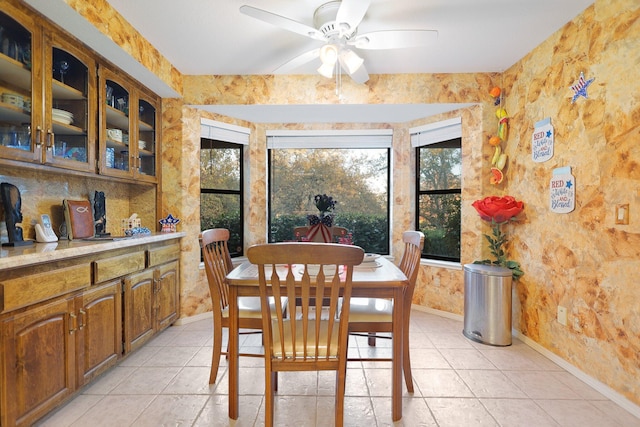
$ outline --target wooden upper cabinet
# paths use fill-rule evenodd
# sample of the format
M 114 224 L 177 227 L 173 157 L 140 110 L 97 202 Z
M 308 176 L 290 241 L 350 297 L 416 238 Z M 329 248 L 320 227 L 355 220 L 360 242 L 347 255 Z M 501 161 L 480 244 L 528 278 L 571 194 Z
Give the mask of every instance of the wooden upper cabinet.
M 12 8 L 9 4 L 1 4 L 0 9 L 0 156 L 7 159 L 34 162 L 41 162 L 42 153 L 39 143 L 44 137 L 44 119 L 42 113 L 42 35 L 41 28 L 34 21 L 32 17 Z
M 43 164 L 48 164 L 63 168 L 95 173 L 96 89 L 96 63 L 88 53 L 77 47 L 77 43 L 57 33 L 50 32 L 35 24 L 31 17 L 16 10 L 10 10 L 12 16 L 2 11 L 0 16 L 0 157 Z
M 61 167 L 90 172 L 95 172 L 96 146 L 96 111 L 97 107 L 96 84 L 96 63 L 90 56 L 58 35 L 54 34 L 46 38 L 45 53 L 45 92 L 45 144 L 43 152 L 43 162 Z
M 149 182 L 157 182 L 157 153 L 159 142 L 158 118 L 160 101 L 158 97 L 145 91 L 142 87 L 127 77 L 104 66 L 100 66 L 98 71 L 99 101 L 99 172 L 104 175 L 129 178 Z
M 22 8 L 6 2 L 0 2 L 0 159 L 26 162 L 150 183 L 158 183 L 160 143 L 160 98 L 129 76 L 113 67 L 77 40 L 47 23 L 36 19 Z
M 138 119 L 136 123 L 137 145 L 136 150 L 136 166 L 135 173 L 137 179 L 151 182 L 155 182 L 159 179 L 158 172 L 159 168 L 158 159 L 159 154 L 160 128 L 158 124 L 160 121 L 160 101 L 158 97 L 152 94 L 140 90 L 138 97 Z

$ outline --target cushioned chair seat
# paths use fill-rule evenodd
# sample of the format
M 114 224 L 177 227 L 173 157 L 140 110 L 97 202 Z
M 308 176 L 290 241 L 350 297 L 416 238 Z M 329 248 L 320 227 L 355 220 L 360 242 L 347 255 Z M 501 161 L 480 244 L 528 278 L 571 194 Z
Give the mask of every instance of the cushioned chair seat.
M 349 318 L 349 322 L 392 322 L 393 302 L 390 300 L 379 298 L 351 298 L 351 302 Z
M 260 297 L 240 297 L 238 300 L 239 318 L 248 318 L 261 319 L 262 314 L 261 307 Z M 286 311 L 287 305 L 287 298 L 281 298 L 281 308 Z M 275 300 L 270 297 L 270 307 L 275 316 Z M 227 306 L 222 311 L 222 318 L 228 318 L 229 307 Z
M 306 351 L 309 357 L 323 357 L 337 358 L 338 354 L 339 320 L 335 322 L 332 331 L 330 344 L 328 334 L 328 322 L 323 321 L 320 326 L 318 345 L 318 351 L 316 355 L 316 335 L 315 322 L 308 323 L 307 340 L 304 340 L 303 327 L 303 321 L 298 319 L 295 323 L 295 348 L 298 358 L 302 355 L 305 350 L 305 342 L 307 343 L 306 347 Z M 289 358 L 293 357 L 293 351 L 291 325 L 291 321 L 283 321 L 284 337 L 284 351 L 285 357 Z M 278 331 L 278 321 L 274 320 L 272 323 L 274 333 L 273 340 L 273 355 L 277 357 L 282 357 L 282 350 L 281 337 Z M 329 346 L 329 354 L 327 351 Z

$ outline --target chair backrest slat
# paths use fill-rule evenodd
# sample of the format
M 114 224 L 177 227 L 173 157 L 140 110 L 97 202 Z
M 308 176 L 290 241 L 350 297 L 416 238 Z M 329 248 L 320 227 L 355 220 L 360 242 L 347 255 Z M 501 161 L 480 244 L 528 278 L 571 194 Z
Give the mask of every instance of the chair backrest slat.
M 201 243 L 205 268 L 213 304 L 215 311 L 219 306 L 220 310 L 224 310 L 229 304 L 229 292 L 226 277 L 233 267 L 227 243 L 230 235 L 229 230 L 220 228 L 206 230 L 202 232 Z
M 405 244 L 404 252 L 400 262 L 399 267 L 403 272 L 409 281 L 408 289 L 405 293 L 405 302 L 410 306 L 419 270 L 421 256 L 424 245 L 424 234 L 419 231 L 405 231 L 403 234 L 403 241 Z

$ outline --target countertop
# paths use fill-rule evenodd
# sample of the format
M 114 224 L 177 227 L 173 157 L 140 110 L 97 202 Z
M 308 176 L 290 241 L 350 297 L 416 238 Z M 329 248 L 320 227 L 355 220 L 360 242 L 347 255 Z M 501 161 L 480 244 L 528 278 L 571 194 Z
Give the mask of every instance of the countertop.
M 11 247 L 3 246 L 0 250 L 0 270 L 4 270 L 32 265 L 41 264 L 47 262 L 87 255 L 100 252 L 146 244 L 181 238 L 185 236 L 186 232 L 176 232 L 174 233 L 152 233 L 151 235 L 119 238 L 112 240 L 89 241 L 85 240 L 62 240 L 52 243 L 35 243 L 29 246 Z

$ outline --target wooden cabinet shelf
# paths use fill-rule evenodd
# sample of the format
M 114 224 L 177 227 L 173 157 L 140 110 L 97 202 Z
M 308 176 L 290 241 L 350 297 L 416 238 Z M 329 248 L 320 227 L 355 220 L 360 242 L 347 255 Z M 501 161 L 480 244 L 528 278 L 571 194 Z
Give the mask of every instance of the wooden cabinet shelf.
M 153 126 L 153 125 L 140 121 L 139 124 L 139 130 L 142 131 L 154 131 L 155 129 Z
M 106 145 L 108 148 L 112 148 L 118 151 L 123 150 L 128 150 L 129 148 L 128 144 L 121 142 L 108 139 L 106 141 Z
M 114 128 L 125 129 L 129 129 L 129 117 L 124 112 L 117 109 L 109 105 L 105 105 L 104 108 L 106 109 L 105 114 L 106 112 L 107 123 Z
M 70 86 L 66 85 L 62 83 L 57 80 L 52 80 L 52 94 L 53 98 L 60 100 L 86 100 L 86 95 L 79 90 Z
M 14 59 L 0 52 L 0 75 L 4 81 L 10 82 L 16 89 L 20 89 L 24 91 L 31 91 L 31 69 Z
M 55 134 L 62 135 L 86 135 L 86 131 L 79 127 L 58 122 L 53 121 L 52 126 L 53 124 L 53 130 Z
M 2 117 L 4 121 L 14 122 L 16 123 L 20 122 L 21 123 L 30 122 L 31 118 L 30 113 L 23 108 L 15 105 L 0 102 L 0 117 Z

